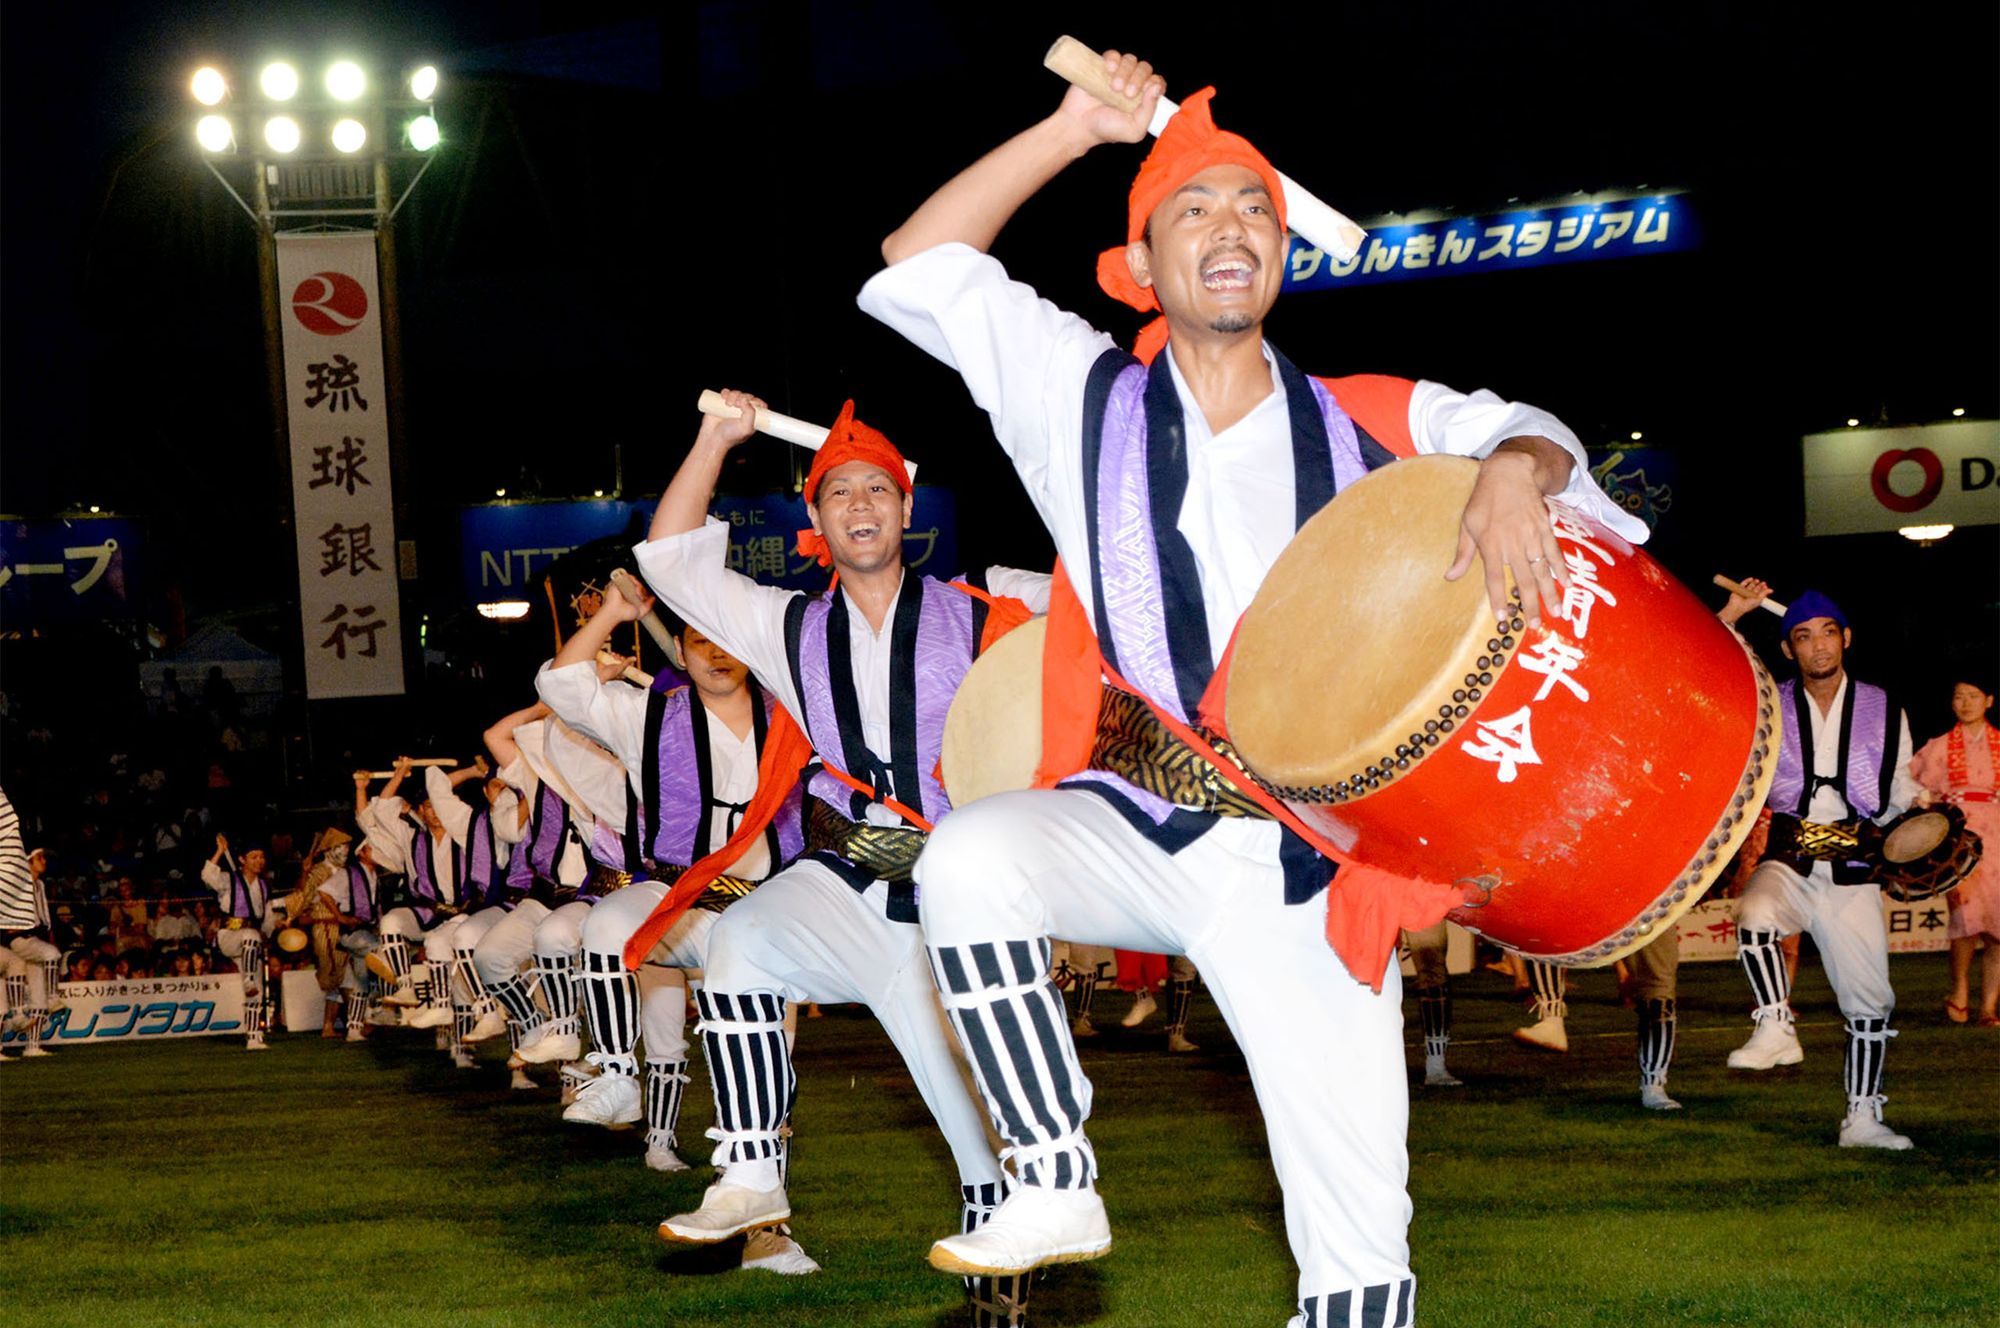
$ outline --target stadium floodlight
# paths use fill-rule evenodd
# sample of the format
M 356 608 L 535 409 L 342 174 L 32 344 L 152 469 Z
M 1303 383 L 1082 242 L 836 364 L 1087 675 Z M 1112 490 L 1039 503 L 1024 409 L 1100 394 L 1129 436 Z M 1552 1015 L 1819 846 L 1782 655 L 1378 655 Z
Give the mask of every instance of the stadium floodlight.
M 203 106 L 214 106 L 219 104 L 227 94 L 227 84 L 220 70 L 206 66 L 197 70 L 192 77 L 190 85 L 192 95 Z
M 265 96 L 274 101 L 287 101 L 297 94 L 300 82 L 297 70 L 291 65 L 281 60 L 265 66 L 259 77 L 259 86 Z
M 359 151 L 366 143 L 367 135 L 365 127 L 357 120 L 350 118 L 343 118 L 334 125 L 331 132 L 331 141 L 336 150 L 349 154 Z
M 434 99 L 439 80 L 439 73 L 435 66 L 425 65 L 412 72 L 409 81 L 410 94 L 415 101 L 429 102 Z
M 281 154 L 291 153 L 299 147 L 301 140 L 301 131 L 297 121 L 287 116 L 275 116 L 266 122 L 264 130 L 265 141 L 272 150 Z
M 342 60 L 330 65 L 325 74 L 325 84 L 328 94 L 338 101 L 352 101 L 362 96 L 366 89 L 366 77 L 359 65 L 352 61 Z
M 440 140 L 440 132 L 436 119 L 428 114 L 414 118 L 406 127 L 406 137 L 410 147 L 418 151 L 428 151 L 436 147 Z
M 476 604 L 479 615 L 488 619 L 502 621 L 517 621 L 527 617 L 531 609 L 531 602 L 524 600 L 504 600 Z
M 219 115 L 209 115 L 201 118 L 197 123 L 195 131 L 198 143 L 203 150 L 210 153 L 226 153 L 232 146 L 234 137 L 232 124 L 227 117 Z

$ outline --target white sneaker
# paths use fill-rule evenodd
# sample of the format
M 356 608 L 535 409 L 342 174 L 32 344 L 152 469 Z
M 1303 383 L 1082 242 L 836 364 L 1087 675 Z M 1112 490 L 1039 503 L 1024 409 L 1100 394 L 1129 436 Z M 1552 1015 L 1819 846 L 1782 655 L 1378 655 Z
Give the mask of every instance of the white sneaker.
M 381 999 L 385 1005 L 406 1009 L 419 1006 L 421 1002 L 414 992 L 412 984 L 406 980 L 394 984 L 391 990 Z
M 1053 1190 L 1023 1185 L 1014 1191 L 979 1230 L 935 1242 L 928 1257 L 932 1268 L 967 1276 L 1001 1276 L 1022 1273 L 1046 1264 L 1085 1261 L 1107 1254 L 1112 1244 L 1105 1208 L 1096 1190 Z
M 248 1034 L 246 1038 L 245 1051 L 256 1052 L 268 1050 L 264 1034 Z
M 1193 1043 L 1181 1032 L 1176 1031 L 1168 1033 L 1166 1048 L 1169 1053 L 1191 1053 L 1199 1050 L 1198 1045 Z
M 1461 1087 L 1464 1083 L 1448 1071 L 1444 1057 L 1426 1055 L 1424 1086 L 1429 1087 Z
M 1099 1034 L 1087 1016 L 1079 1016 L 1074 1020 L 1071 1031 L 1073 1039 L 1095 1038 Z
M 1568 1049 L 1565 1019 L 1555 1016 L 1549 1016 L 1528 1027 L 1513 1030 L 1513 1038 L 1527 1045 L 1552 1052 L 1566 1053 Z
M 53 1054 L 50 1050 L 36 1042 L 25 1047 L 20 1054 L 22 1059 L 45 1057 Z M 263 1049 L 260 1047 L 252 1049 Z
M 379 1004 L 365 1014 L 365 1022 L 370 1025 L 381 1027 L 394 1027 L 401 1026 L 403 1021 L 402 1014 L 398 1008 L 385 1004 Z
M 637 1076 L 606 1071 L 578 1089 L 574 1103 L 563 1112 L 562 1118 L 568 1122 L 598 1125 L 610 1128 L 637 1123 L 643 1119 L 643 1094 Z
M 1158 1010 L 1157 1002 L 1149 992 L 1141 991 L 1135 997 L 1132 1007 L 1120 1021 L 1122 1026 L 1128 1028 L 1137 1027 Z
M 349 1043 L 357 1043 L 367 1041 L 367 1036 L 365 1029 L 367 1024 L 358 1022 L 349 1026 L 345 1036 L 345 1041 Z
M 749 1233 L 745 1242 L 741 1266 L 745 1269 L 757 1269 L 784 1275 L 805 1275 L 820 1271 L 820 1266 L 806 1254 L 794 1239 L 780 1231 L 772 1229 L 759 1229 Z
M 1727 1064 L 1729 1068 L 1762 1071 L 1778 1066 L 1798 1064 L 1803 1061 L 1803 1053 L 1793 1024 L 1788 1020 L 1770 1017 L 1758 1021 L 1751 1037 L 1745 1044 L 1729 1054 Z
M 674 1173 L 690 1170 L 689 1164 L 679 1157 L 670 1145 L 649 1141 L 645 1155 L 645 1165 L 650 1169 L 664 1173 Z
M 1911 1149 L 1913 1144 L 1910 1138 L 1895 1132 L 1869 1112 L 1851 1114 L 1843 1120 L 1837 1146 L 1844 1148 L 1875 1148 L 1898 1151 Z
M 507 1026 L 505 1013 L 496 1008 L 483 1013 L 464 1039 L 469 1043 L 483 1042 L 505 1034 Z
M 708 1187 L 700 1207 L 693 1212 L 669 1217 L 658 1228 L 661 1238 L 670 1242 L 698 1244 L 712 1244 L 744 1232 L 777 1225 L 790 1219 L 791 1210 L 783 1185 L 769 1190 L 756 1190 L 727 1183 L 726 1179 Z
M 416 1028 L 441 1028 L 449 1025 L 454 1017 L 454 1013 L 450 1007 L 445 1005 L 425 1005 L 404 1016 L 405 1026 Z
M 560 1104 L 566 1108 L 575 1102 L 580 1091 L 598 1077 L 598 1071 L 581 1062 L 569 1062 L 560 1066 L 558 1072 L 561 1089 Z
M 1651 1110 L 1668 1111 L 1682 1110 L 1682 1105 L 1667 1094 L 1662 1084 L 1643 1083 L 1640 1092 L 1640 1100 L 1643 1107 Z
M 524 1037 L 516 1052 L 522 1060 L 532 1064 L 579 1060 L 582 1054 L 578 1035 L 574 1032 L 556 1032 L 554 1023 L 543 1023 Z
M 451 1052 L 451 1060 L 454 1067 L 463 1070 L 468 1070 L 476 1068 L 476 1060 L 470 1051 L 461 1048 Z

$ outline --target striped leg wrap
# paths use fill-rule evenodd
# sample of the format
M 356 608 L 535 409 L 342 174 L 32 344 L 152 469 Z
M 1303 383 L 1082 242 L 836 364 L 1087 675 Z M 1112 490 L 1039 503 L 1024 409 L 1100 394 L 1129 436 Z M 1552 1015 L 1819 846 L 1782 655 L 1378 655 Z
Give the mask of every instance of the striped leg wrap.
M 4 980 L 4 1001 L 0 1001 L 5 1006 L 4 1014 L 18 1013 L 25 1015 L 29 1009 L 30 991 L 28 975 L 24 973 L 7 976 Z
M 1003 1276 L 980 1276 L 963 1278 L 972 1314 L 973 1328 L 1020 1328 L 1027 1323 L 1027 1304 L 1033 1276 L 1032 1272 Z M 961 1186 L 963 1207 L 962 1232 L 969 1233 L 986 1224 L 1011 1186 L 1004 1181 Z
M 1008 1151 L 1024 1184 L 1060 1189 L 1088 1189 L 1096 1175 L 1094 1153 L 1082 1130 L 1091 1101 L 1091 1088 L 1078 1063 L 1061 997 L 1049 977 L 1051 945 L 1045 937 L 929 949 L 941 999 L 966 1051 L 995 1130 L 1011 1145 Z
M 633 1052 L 639 1036 L 640 998 L 637 976 L 625 968 L 621 955 L 585 952 L 583 958 L 582 988 L 596 1054 L 604 1056 L 603 1064 L 612 1071 L 635 1077 L 639 1071 Z
M 685 1088 L 689 1081 L 686 1061 L 662 1061 L 649 1059 L 646 1063 L 645 1106 L 648 1129 L 647 1145 L 671 1149 L 677 1146 L 676 1129 Z
M 244 999 L 243 1025 L 247 1035 L 263 1034 L 266 1024 L 266 975 L 264 971 L 265 948 L 260 938 L 246 943 L 238 955 L 237 962 L 243 979 Z
M 412 963 L 407 939 L 398 933 L 380 936 L 378 951 L 393 972 L 395 981 L 398 985 L 411 977 Z
M 1638 1013 L 1638 1054 L 1642 1085 L 1664 1086 L 1672 1060 L 1677 1034 L 1677 1001 L 1673 998 L 1648 998 L 1641 1003 Z
M 1881 1091 L 1887 1040 L 1898 1034 L 1888 1028 L 1887 1017 L 1851 1017 L 1846 1021 L 1845 1082 L 1851 1116 L 1867 1111 L 1879 1122 L 1884 1097 Z
M 708 1133 L 719 1142 L 711 1161 L 718 1166 L 775 1158 L 783 1174 L 786 1130 L 798 1084 L 783 1032 L 784 998 L 777 992 L 726 994 L 703 988 L 696 995 L 700 1019 L 696 1031 L 703 1041 L 716 1105 L 716 1128 Z
M 1565 971 L 1558 966 L 1538 961 L 1529 961 L 1527 965 L 1533 990 L 1534 1012 L 1537 1019 L 1555 1018 L 1563 1019 L 1567 1016 Z
M 547 1007 L 552 1020 L 574 1019 L 578 1008 L 578 983 L 575 955 L 554 956 L 537 954 L 534 967 L 542 998 Z
M 353 1029 L 362 1027 L 366 1019 L 367 998 L 357 990 L 349 990 L 344 993 L 344 1016 L 348 1028 Z
M 1167 1031 L 1169 1035 L 1178 1034 L 1184 1035 L 1194 995 L 1195 982 L 1191 979 L 1176 979 L 1170 983 L 1168 1000 L 1169 1020 Z
M 1092 1011 L 1099 978 L 1096 968 L 1093 966 L 1087 969 L 1078 969 L 1074 971 L 1074 979 L 1076 998 L 1073 1020 L 1088 1018 Z
M 1420 989 L 1417 996 L 1417 1005 L 1424 1036 L 1426 1056 L 1441 1057 L 1445 1055 L 1451 1040 L 1452 1017 L 1451 996 L 1448 988 Z
M 518 975 L 485 985 L 487 992 L 508 1014 L 510 1035 L 517 1046 L 521 1036 L 539 1026 L 544 1020 L 528 980 Z
M 1415 1323 L 1415 1278 L 1405 1278 L 1398 1281 L 1328 1294 L 1307 1297 L 1299 1302 L 1303 1328 L 1347 1328 L 1351 1324 L 1358 1324 L 1359 1328 L 1407 1328 Z M 1359 1319 L 1352 1316 L 1357 1295 L 1360 1302 Z
M 1786 1023 L 1793 1022 L 1789 1004 L 1790 984 L 1779 934 L 1774 931 L 1762 931 L 1738 928 L 1739 957 L 1749 980 L 1756 1004 L 1757 1021 L 1775 1017 Z

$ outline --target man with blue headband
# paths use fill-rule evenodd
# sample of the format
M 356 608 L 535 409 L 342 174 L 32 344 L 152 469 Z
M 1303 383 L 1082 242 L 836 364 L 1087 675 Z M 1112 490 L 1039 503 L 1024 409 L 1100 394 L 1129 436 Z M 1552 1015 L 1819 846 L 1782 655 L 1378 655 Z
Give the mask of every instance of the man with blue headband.
M 1845 614 L 1826 594 L 1809 589 L 1794 601 L 1782 620 L 1783 653 L 1798 665 L 1799 676 L 1780 687 L 1783 730 L 1777 773 L 1766 801 L 1773 818 L 1767 849 L 1738 902 L 1739 953 L 1756 1001 L 1754 1033 L 1727 1061 L 1732 1069 L 1763 1070 L 1801 1062 L 1781 938 L 1810 931 L 1846 1022 L 1845 1079 L 1848 1105 L 1839 1136 L 1839 1146 L 1908 1149 L 1912 1143 L 1882 1122 L 1882 1075 L 1894 996 L 1888 973 L 1888 948 L 1879 891 L 1867 862 L 1818 860 L 1799 852 L 1802 827 L 1866 817 L 1885 824 L 1911 806 L 1918 789 L 1909 771 L 1912 749 L 1907 718 L 1883 688 L 1848 677 L 1843 663 L 1852 636 Z M 1720 615 L 1730 623 L 1758 604 L 1769 587 L 1752 580 Z

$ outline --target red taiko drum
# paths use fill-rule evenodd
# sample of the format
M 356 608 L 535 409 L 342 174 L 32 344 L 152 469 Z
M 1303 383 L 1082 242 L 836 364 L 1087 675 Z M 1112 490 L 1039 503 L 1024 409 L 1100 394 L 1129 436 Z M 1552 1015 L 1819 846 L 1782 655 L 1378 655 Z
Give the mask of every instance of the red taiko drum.
M 1388 465 L 1350 486 L 1306 525 L 1275 564 L 1238 630 L 1226 689 L 1228 739 L 1262 784 L 1354 859 L 1404 875 L 1464 884 L 1468 900 L 1451 919 L 1529 957 L 1574 966 L 1602 965 L 1644 946 L 1697 901 L 1748 836 L 1775 772 L 1776 687 L 1753 651 L 1654 560 L 1595 523 L 1552 505 L 1552 519 L 1571 583 L 1562 617 L 1528 629 L 1517 608 L 1507 628 L 1496 630 L 1478 562 L 1459 582 L 1444 582 L 1478 466 L 1467 458 L 1423 457 Z

